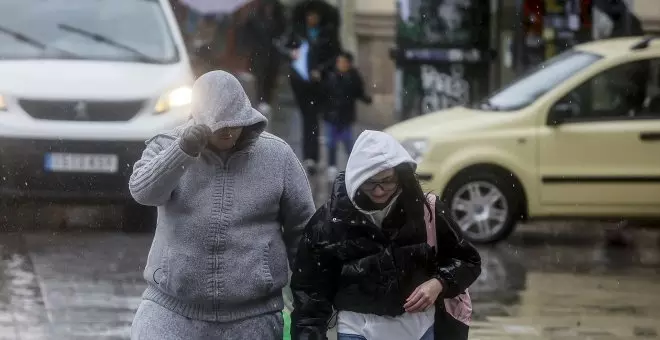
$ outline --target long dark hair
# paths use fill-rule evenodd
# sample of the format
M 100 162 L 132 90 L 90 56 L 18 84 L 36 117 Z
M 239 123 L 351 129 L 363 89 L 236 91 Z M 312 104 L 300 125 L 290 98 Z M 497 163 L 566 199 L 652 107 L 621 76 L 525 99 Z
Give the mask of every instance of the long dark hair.
M 427 200 L 427 196 L 423 191 L 415 173 L 413 166 L 407 163 L 403 163 L 395 167 L 394 169 L 397 176 L 400 188 L 400 194 L 399 199 L 403 207 L 408 224 L 413 226 L 417 229 L 426 230 L 426 224 L 424 218 L 424 209 L 428 209 L 431 223 L 435 214 Z

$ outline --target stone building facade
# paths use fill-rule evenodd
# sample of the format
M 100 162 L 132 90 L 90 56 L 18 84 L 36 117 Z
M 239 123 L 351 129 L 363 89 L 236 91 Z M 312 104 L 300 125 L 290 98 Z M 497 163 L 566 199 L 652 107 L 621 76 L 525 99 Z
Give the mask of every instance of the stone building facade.
M 355 54 L 357 63 L 374 97 L 374 103 L 371 107 L 361 106 L 360 111 L 360 118 L 364 121 L 378 125 L 388 125 L 396 122 L 398 118 L 394 112 L 395 102 L 394 94 L 395 86 L 395 65 L 389 56 L 390 50 L 395 44 L 396 0 L 326 0 L 339 8 L 342 15 L 342 38 L 344 46 Z M 659 0 L 631 0 L 633 11 L 642 22 L 646 31 L 650 33 L 660 33 L 660 11 Z M 513 71 L 507 67 L 505 58 L 498 58 L 496 67 L 494 67 L 490 78 L 498 80 L 491 83 L 491 87 L 497 87 L 501 83 L 508 82 L 514 76 Z M 507 22 L 515 19 L 514 1 L 505 1 L 491 0 L 494 4 L 499 3 L 504 6 L 499 9 L 500 21 Z M 513 31 L 503 26 L 498 36 L 494 37 L 496 49 L 501 49 L 505 47 Z

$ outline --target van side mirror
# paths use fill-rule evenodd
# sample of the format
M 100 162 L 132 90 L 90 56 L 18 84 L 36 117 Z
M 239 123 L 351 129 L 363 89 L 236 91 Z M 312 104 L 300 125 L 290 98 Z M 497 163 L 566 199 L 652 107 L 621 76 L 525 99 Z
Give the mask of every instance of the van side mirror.
M 548 118 L 547 124 L 550 126 L 558 126 L 564 123 L 568 119 L 576 116 L 579 112 L 579 108 L 577 104 L 566 101 L 560 101 L 552 107 L 549 113 Z

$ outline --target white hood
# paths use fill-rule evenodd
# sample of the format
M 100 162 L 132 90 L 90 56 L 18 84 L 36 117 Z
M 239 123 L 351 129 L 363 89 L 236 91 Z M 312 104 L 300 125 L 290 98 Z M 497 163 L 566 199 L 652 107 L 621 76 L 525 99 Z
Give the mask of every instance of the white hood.
M 409 154 L 399 142 L 389 134 L 382 132 L 370 130 L 366 130 L 358 136 L 348 160 L 345 175 L 345 182 L 348 196 L 355 206 L 354 198 L 360 186 L 371 177 L 385 170 L 393 168 L 401 164 L 406 163 L 412 164 L 415 169 L 416 164 Z M 371 216 L 373 213 L 385 216 L 393 204 L 394 200 L 384 209 L 377 212 L 362 212 L 369 215 L 373 218 L 378 216 Z M 378 221 L 383 218 L 377 218 Z

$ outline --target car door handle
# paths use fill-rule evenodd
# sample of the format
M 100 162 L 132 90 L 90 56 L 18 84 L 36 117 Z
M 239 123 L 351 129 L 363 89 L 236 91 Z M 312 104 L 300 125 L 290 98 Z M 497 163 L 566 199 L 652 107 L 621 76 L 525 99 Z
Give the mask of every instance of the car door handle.
M 660 142 L 660 132 L 641 132 L 639 136 L 640 140 L 644 142 Z

